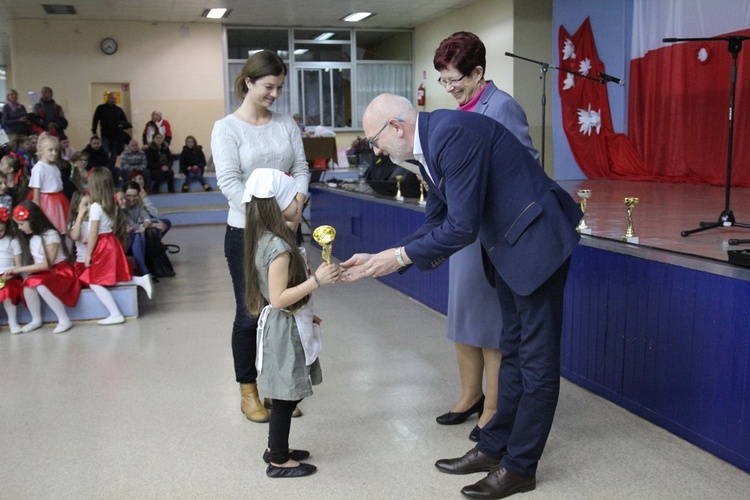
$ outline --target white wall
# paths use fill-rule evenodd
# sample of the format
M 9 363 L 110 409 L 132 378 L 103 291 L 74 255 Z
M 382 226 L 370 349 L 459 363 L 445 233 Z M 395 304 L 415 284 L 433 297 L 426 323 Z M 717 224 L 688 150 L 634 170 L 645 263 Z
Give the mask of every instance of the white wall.
M 18 91 L 24 105 L 27 92 L 40 90 L 42 86 L 51 86 L 55 100 L 62 105 L 70 123 L 67 134 L 75 148 L 82 149 L 91 134 L 91 107 L 90 82 L 126 82 L 130 84 L 133 131 L 138 139 L 153 109 L 160 109 L 173 128 L 173 150 L 180 151 L 186 135 L 194 135 L 210 155 L 210 134 L 214 121 L 224 116 L 224 100 L 222 27 L 214 24 L 19 20 L 10 22 L 11 32 L 12 87 Z M 113 56 L 104 55 L 99 48 L 100 40 L 109 36 L 117 40 L 119 48 Z

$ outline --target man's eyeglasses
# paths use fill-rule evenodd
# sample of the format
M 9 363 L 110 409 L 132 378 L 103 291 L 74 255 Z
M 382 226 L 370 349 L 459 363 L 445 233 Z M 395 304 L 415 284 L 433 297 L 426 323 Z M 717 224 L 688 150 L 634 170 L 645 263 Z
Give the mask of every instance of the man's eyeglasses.
M 444 87 L 445 88 L 447 88 L 450 84 L 450 86 L 454 86 L 466 77 L 468 75 L 463 75 L 459 78 L 455 79 L 450 79 L 446 80 L 442 78 L 438 78 L 438 83 Z
M 383 127 L 370 139 L 369 138 L 368 142 L 372 148 L 380 148 L 377 141 L 380 134 L 387 128 L 390 123 L 391 119 L 388 119 L 385 123 Z M 403 118 L 395 118 L 395 120 L 400 121 L 398 122 L 403 122 Z

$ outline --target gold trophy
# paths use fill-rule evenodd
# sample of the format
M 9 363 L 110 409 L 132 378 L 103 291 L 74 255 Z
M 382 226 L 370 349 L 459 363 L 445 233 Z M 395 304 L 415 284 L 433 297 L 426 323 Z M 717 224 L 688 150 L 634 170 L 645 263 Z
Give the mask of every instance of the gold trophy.
M 424 185 L 422 181 L 421 180 L 419 185 L 420 189 L 420 193 L 419 204 L 421 206 L 426 206 L 425 189 Z
M 313 232 L 312 235 L 314 239 L 322 248 L 322 257 L 325 262 L 329 264 L 331 263 L 331 257 L 332 245 L 336 235 L 335 229 L 332 226 L 325 225 L 317 227 Z
M 580 208 L 583 214 L 583 216 L 580 221 L 576 229 L 579 233 L 584 234 L 591 234 L 591 229 L 587 226 L 585 218 L 587 205 L 587 201 L 591 196 L 592 193 L 591 190 L 585 189 L 581 189 L 577 191 L 578 198 L 581 198 L 580 204 Z
M 632 216 L 632 212 L 635 207 L 639 202 L 639 198 L 633 197 L 627 197 L 623 199 L 627 209 L 627 214 L 628 224 L 627 229 L 625 234 L 621 239 L 629 243 L 639 243 L 639 238 L 634 234 Z
M 404 176 L 402 175 L 398 175 L 395 177 L 397 184 L 397 192 L 395 198 L 398 201 L 404 201 L 404 197 L 402 196 L 401 189 L 401 180 L 402 182 Z

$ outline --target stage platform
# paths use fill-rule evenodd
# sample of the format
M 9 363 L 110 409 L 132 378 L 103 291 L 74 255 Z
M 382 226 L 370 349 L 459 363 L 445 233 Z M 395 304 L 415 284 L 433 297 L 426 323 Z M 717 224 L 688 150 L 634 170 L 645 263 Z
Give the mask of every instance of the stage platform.
M 639 245 L 643 248 L 651 248 L 727 262 L 727 250 L 750 248 L 750 245 L 731 246 L 726 243 L 730 239 L 750 239 L 750 229 L 738 227 L 718 228 L 682 237 L 681 231 L 697 228 L 701 221 L 716 222 L 724 209 L 725 199 L 725 187 L 698 185 L 614 180 L 586 180 L 578 181 L 558 181 L 577 201 L 581 200 L 575 195 L 578 189 L 588 189 L 593 192 L 588 202 L 586 220 L 593 236 L 619 241 L 627 229 L 627 216 L 623 198 L 636 196 L 640 200 L 633 212 L 635 234 L 639 237 Z M 750 224 L 750 188 L 731 188 L 730 208 L 735 212 L 736 222 Z

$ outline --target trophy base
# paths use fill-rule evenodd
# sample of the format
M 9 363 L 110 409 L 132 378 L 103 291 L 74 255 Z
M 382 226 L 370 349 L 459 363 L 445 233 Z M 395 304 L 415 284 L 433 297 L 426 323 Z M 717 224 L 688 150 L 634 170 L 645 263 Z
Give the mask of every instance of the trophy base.
M 422 207 L 426 206 L 426 201 L 419 201 L 419 206 L 424 206 Z
M 629 243 L 635 244 L 639 244 L 639 237 L 635 236 L 636 237 L 629 237 L 623 236 L 622 239 L 622 241 Z
M 404 197 L 402 196 L 397 196 L 395 197 L 396 201 L 404 202 L 402 201 L 404 201 Z
M 592 234 L 592 230 L 590 228 L 586 228 L 582 229 L 581 228 L 577 228 L 577 231 L 581 234 L 591 235 Z

